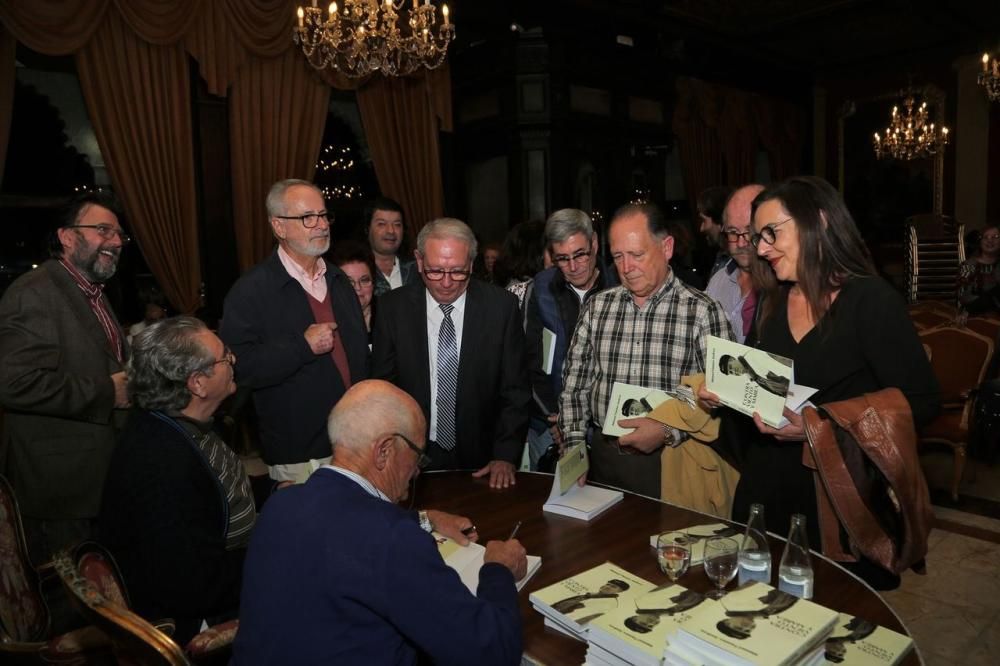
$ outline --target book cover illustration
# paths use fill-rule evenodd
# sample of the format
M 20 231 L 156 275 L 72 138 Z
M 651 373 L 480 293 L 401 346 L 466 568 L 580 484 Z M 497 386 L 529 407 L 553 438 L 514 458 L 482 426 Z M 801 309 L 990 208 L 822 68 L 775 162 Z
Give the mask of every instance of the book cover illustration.
M 786 402 L 793 379 L 793 362 L 789 359 L 710 335 L 707 342 L 706 377 L 706 388 L 717 395 L 723 404 L 749 416 L 757 412 L 765 423 L 774 427 L 780 427 Z
M 633 598 L 646 593 L 653 588 L 653 584 L 612 563 L 608 562 L 531 593 L 530 600 L 538 609 L 579 631 L 590 622 L 604 614 L 622 607 L 634 608 Z
M 908 637 L 860 618 L 841 613 L 831 634 L 825 641 L 824 664 L 849 664 L 861 666 L 891 665 L 899 663 L 913 647 L 913 641 Z

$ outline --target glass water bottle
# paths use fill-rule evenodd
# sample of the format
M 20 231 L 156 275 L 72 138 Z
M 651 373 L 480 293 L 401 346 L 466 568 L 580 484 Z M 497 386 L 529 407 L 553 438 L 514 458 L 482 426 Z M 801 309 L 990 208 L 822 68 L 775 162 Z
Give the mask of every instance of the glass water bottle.
M 758 581 L 770 585 L 771 577 L 771 555 L 766 534 L 764 508 L 762 504 L 756 503 L 751 505 L 746 531 L 740 542 L 739 556 L 738 583 L 742 585 L 749 581 Z
M 814 577 L 806 531 L 806 517 L 801 514 L 793 514 L 787 543 L 779 567 L 779 589 L 804 599 L 809 599 L 813 598 Z

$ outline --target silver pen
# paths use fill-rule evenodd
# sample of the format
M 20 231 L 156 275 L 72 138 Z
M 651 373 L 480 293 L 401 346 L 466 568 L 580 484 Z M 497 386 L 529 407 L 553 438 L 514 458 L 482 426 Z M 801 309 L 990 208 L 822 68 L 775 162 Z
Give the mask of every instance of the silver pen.
M 515 525 L 508 539 L 509 540 L 514 539 L 521 525 L 521 521 L 518 521 Z

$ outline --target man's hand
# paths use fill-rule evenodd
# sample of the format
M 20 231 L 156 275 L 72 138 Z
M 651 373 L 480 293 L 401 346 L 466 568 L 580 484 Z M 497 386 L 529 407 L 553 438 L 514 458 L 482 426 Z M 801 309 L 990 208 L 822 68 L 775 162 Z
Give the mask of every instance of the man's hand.
M 696 393 L 699 400 L 707 410 L 705 411 L 710 411 L 721 406 L 721 403 L 717 395 L 707 390 L 705 383 L 703 381 L 698 387 Z
M 478 535 L 472 522 L 469 518 L 436 510 L 425 510 L 435 531 L 451 539 L 460 545 L 465 546 L 471 541 L 478 541 Z
M 803 424 L 802 416 L 786 407 L 783 410 L 783 415 L 790 423 L 784 427 L 779 429 L 770 427 L 764 423 L 758 413 L 754 412 L 753 419 L 755 424 L 761 433 L 774 436 L 777 440 L 785 442 L 799 442 L 807 439 Z
M 114 388 L 114 408 L 125 408 L 129 407 L 129 403 L 127 391 L 127 378 L 124 370 L 110 375 Z
M 516 484 L 514 465 L 505 461 L 493 460 L 484 467 L 471 475 L 477 479 L 489 474 L 489 483 L 491 488 L 507 488 L 512 485 Z
M 512 573 L 516 581 L 521 580 L 527 574 L 527 566 L 526 551 L 517 539 L 513 539 L 506 541 L 488 541 L 484 557 L 484 563 L 497 562 L 507 567 Z
M 306 330 L 304 336 L 314 354 L 319 355 L 329 353 L 333 348 L 334 338 L 333 333 L 337 328 L 337 324 L 330 322 L 325 323 L 318 323 L 310 325 Z
M 634 431 L 619 438 L 619 445 L 623 447 L 629 447 L 640 453 L 650 453 L 659 449 L 664 445 L 664 436 L 662 424 L 656 420 L 645 417 L 622 419 L 616 423 L 623 428 L 634 428 Z

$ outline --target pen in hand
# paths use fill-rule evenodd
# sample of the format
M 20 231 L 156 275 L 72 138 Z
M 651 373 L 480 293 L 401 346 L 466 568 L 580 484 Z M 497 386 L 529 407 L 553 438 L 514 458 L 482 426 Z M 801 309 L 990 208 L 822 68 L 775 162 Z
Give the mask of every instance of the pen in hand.
M 509 537 L 508 536 L 508 541 L 515 538 L 516 535 L 521 525 L 521 521 L 518 521 L 515 525 Z

